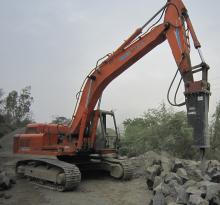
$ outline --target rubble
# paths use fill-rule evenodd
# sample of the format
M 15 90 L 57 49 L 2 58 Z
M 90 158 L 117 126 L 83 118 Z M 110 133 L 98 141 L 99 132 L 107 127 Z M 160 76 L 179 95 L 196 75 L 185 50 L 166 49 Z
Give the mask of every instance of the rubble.
M 151 151 L 150 154 L 151 158 L 146 163 L 146 173 L 145 173 L 148 189 L 153 190 L 154 196 L 151 202 L 152 205 L 156 204 L 158 205 L 162 204 L 171 205 L 179 204 L 192 205 L 220 205 L 220 163 L 216 160 L 211 160 L 207 161 L 203 173 L 200 169 L 200 162 L 193 161 L 191 160 L 173 159 L 170 157 L 159 157 L 159 155 Z M 165 167 L 164 169 L 163 164 Z

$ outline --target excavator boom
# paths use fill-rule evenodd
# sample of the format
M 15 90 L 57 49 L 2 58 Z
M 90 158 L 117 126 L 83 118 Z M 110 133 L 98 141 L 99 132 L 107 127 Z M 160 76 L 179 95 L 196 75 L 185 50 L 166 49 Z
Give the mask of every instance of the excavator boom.
M 88 75 L 82 90 L 80 92 L 82 93 L 77 108 L 70 126 L 70 134 L 77 134 L 79 137 L 76 146 L 80 150 L 83 144 L 84 132 L 85 129 L 93 111 L 99 99 L 107 85 L 118 76 L 154 48 L 166 40 L 168 41 L 178 68 L 184 82 L 185 90 L 186 104 L 189 122 L 194 127 L 195 145 L 202 147 L 208 147 L 207 136 L 207 122 L 208 104 L 210 92 L 209 91 L 209 84 L 207 81 L 207 70 L 209 68 L 202 58 L 202 64 L 201 64 L 195 68 L 191 66 L 190 53 L 190 49 L 188 31 L 189 31 L 193 40 L 195 48 L 201 53 L 200 47 L 201 47 L 191 22 L 186 8 L 181 0 L 168 0 L 165 6 L 162 7 L 156 14 L 158 15 L 160 12 L 165 13 L 164 22 L 157 26 L 150 28 L 144 33 L 142 33 L 145 28 L 150 22 L 149 21 L 144 25 L 136 30 L 121 46 L 99 65 Z M 194 81 L 193 74 L 202 70 L 202 79 L 199 81 Z M 196 123 L 198 119 L 201 123 Z M 157 16 L 154 15 L 151 20 Z

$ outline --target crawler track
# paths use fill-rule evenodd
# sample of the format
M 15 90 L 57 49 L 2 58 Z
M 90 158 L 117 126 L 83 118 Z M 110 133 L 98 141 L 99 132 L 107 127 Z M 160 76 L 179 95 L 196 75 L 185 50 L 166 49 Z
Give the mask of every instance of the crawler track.
M 111 164 L 113 165 L 118 164 L 116 165 L 120 165 L 123 170 L 123 173 L 121 179 L 126 180 L 128 180 L 132 178 L 133 172 L 133 168 L 131 164 L 128 160 L 124 159 L 107 158 L 106 158 L 102 161 L 106 162 L 111 165 Z
M 16 171 L 18 174 L 27 178 L 33 183 L 46 188 L 61 191 L 68 191 L 72 190 L 77 187 L 81 180 L 81 174 L 77 166 L 61 161 L 54 159 L 35 159 L 31 160 L 24 160 L 17 162 L 16 167 Z M 34 172 L 37 166 L 38 168 L 39 166 L 52 167 L 60 170 L 59 174 L 64 174 L 64 182 L 60 184 L 56 183 L 56 181 L 52 180 L 46 180 L 41 177 L 37 177 L 37 174 L 33 176 L 27 175 L 25 169 L 28 169 L 27 168 Z M 18 169 L 21 165 L 24 170 L 25 171 L 22 173 L 18 173 Z

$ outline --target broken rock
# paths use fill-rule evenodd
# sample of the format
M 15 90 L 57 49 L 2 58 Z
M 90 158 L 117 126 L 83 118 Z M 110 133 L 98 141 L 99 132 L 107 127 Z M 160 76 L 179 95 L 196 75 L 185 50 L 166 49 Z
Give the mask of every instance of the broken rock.
M 176 172 L 179 168 L 183 168 L 183 164 L 181 160 L 176 158 L 177 159 L 174 159 L 172 168 L 172 172 Z
M 220 172 L 219 172 L 215 174 L 211 177 L 211 182 L 220 183 Z
M 11 178 L 5 171 L 1 170 L 0 171 L 0 190 L 5 190 L 10 188 L 12 184 L 15 184 L 16 182 L 15 178 L 11 176 Z
M 207 175 L 212 179 L 210 181 L 217 183 L 220 183 L 220 162 L 219 162 L 216 160 L 209 160 L 207 164 L 206 171 Z
M 154 180 L 155 177 L 160 175 L 161 171 L 161 166 L 159 165 L 154 165 L 152 166 L 147 168 L 146 173 L 146 178 L 149 179 Z
M 176 204 L 176 198 L 173 197 L 169 195 L 165 198 L 166 204 L 171 204 L 169 205 L 173 204 Z
M 171 171 L 172 167 L 172 160 L 171 160 L 169 155 L 168 157 L 166 153 L 162 153 L 164 154 L 161 156 L 161 163 L 163 170 L 163 172 L 168 173 Z
M 178 186 L 176 192 L 177 190 L 177 197 L 176 202 L 182 204 L 186 204 L 188 199 L 188 198 L 187 194 L 185 190 L 182 186 Z
M 209 205 L 209 202 L 206 200 L 205 200 L 199 196 L 197 195 L 190 195 L 188 205 Z
M 3 190 L 7 189 L 11 187 L 10 179 L 9 179 L 4 171 L 0 173 L 0 191 L 2 189 Z
M 170 172 L 170 173 L 166 175 L 164 181 L 165 183 L 169 183 L 171 181 L 176 181 L 177 183 L 182 185 L 183 183 L 182 179 L 175 173 L 174 172 Z
M 217 168 L 215 169 L 220 170 L 220 162 L 216 160 L 210 160 L 208 161 L 207 162 L 206 171 L 209 172 L 207 171 L 211 168 Z
M 202 181 L 204 178 L 202 174 L 202 171 L 198 169 L 192 169 L 189 171 L 188 169 L 187 173 L 189 177 L 190 178 L 198 182 Z
M 191 186 L 186 189 L 186 193 L 189 195 L 196 195 L 204 198 L 206 195 L 206 191 L 203 189 L 199 189 L 199 187 L 194 185 L 195 186 Z
M 179 184 L 174 180 L 175 181 L 171 181 L 169 182 L 170 192 L 170 196 L 174 198 L 175 200 L 175 202 L 183 204 L 186 204 L 187 202 L 188 197 L 186 192 L 184 188 L 184 187 Z
M 213 203 L 213 205 L 215 201 L 215 204 L 220 204 L 220 185 L 219 183 L 215 183 L 207 181 L 204 181 L 199 183 L 200 188 L 204 188 L 202 189 L 206 190 L 206 195 L 205 199 Z
M 149 167 L 146 169 L 146 176 L 148 188 L 151 190 L 153 189 L 153 185 L 154 183 L 155 177 L 160 175 L 161 171 L 161 166 L 159 165 L 153 165 Z
M 189 178 L 185 169 L 183 168 L 178 168 L 176 174 L 180 177 L 182 178 L 184 184 Z
M 162 183 L 162 177 L 160 176 L 156 176 L 154 180 L 153 189 L 157 187 L 158 185 Z
M 186 189 L 187 189 L 188 187 L 195 186 L 197 182 L 193 180 L 189 179 L 191 180 L 188 180 L 188 181 L 184 183 L 183 187 Z
M 166 205 L 165 199 L 164 195 L 160 192 L 157 192 L 154 196 L 150 204 L 153 205 Z
M 168 184 L 166 184 L 162 182 L 158 185 L 158 186 L 154 188 L 154 193 L 160 192 L 164 194 L 165 197 L 171 194 L 171 190 Z
M 151 166 L 157 161 L 159 161 L 161 157 L 159 156 L 161 155 L 159 155 L 153 151 L 149 151 L 144 154 L 145 162 L 145 168 L 147 168 Z

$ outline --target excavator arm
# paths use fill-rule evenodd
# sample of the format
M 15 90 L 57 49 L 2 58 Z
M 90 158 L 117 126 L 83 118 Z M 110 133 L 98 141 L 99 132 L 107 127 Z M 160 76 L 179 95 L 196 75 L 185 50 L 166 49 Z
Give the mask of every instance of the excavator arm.
M 73 136 L 77 135 L 77 141 L 75 144 L 77 149 L 80 150 L 83 144 L 83 140 L 86 127 L 91 117 L 93 111 L 104 90 L 109 83 L 145 55 L 167 39 L 178 68 L 185 86 L 185 102 L 180 105 L 186 104 L 188 120 L 194 129 L 194 136 L 195 144 L 201 148 L 204 148 L 208 146 L 207 138 L 208 108 L 210 91 L 209 93 L 209 84 L 207 81 L 207 76 L 208 66 L 202 57 L 200 48 L 201 46 L 197 38 L 191 22 L 186 8 L 181 0 L 168 0 L 166 4 L 144 25 L 136 30 L 115 52 L 106 56 L 107 57 L 101 64 L 96 66 L 87 77 L 81 88 L 79 98 L 70 127 L 69 134 Z M 195 47 L 199 52 L 202 61 L 199 65 L 192 67 L 190 57 L 190 49 L 188 32 L 190 33 Z M 164 14 L 164 22 L 145 31 L 144 30 L 155 17 L 160 13 Z M 195 72 L 202 72 L 202 79 L 198 81 L 195 81 L 193 76 Z M 177 105 L 175 102 L 173 105 Z

